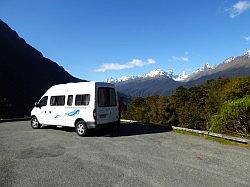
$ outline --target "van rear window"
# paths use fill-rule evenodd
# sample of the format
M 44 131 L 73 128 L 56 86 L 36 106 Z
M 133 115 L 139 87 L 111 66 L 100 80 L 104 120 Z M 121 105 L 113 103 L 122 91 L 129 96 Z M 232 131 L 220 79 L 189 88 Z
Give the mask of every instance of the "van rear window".
M 116 106 L 117 104 L 116 97 L 116 93 L 114 88 L 104 87 L 99 87 L 98 90 L 98 106 L 101 107 L 107 107 Z
M 84 105 L 85 106 L 89 105 L 90 98 L 90 94 L 83 94 L 79 95 L 76 95 L 75 100 L 75 105 L 78 106 Z

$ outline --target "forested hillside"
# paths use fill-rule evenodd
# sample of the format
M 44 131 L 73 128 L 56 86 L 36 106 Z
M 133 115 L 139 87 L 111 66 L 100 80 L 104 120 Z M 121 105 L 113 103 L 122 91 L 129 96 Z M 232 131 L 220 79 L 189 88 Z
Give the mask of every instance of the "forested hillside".
M 17 33 L 13 30 L 5 23 L 0 18 L 0 82 L 1 86 L 0 97 L 0 118 L 11 118 L 29 116 L 31 110 L 35 103 L 50 86 L 62 83 L 83 81 L 72 76 L 60 66 L 56 63 L 44 57 L 41 52 L 40 52 L 25 42 L 25 40 L 19 37 Z
M 232 133 L 246 136 L 250 130 L 250 77 L 244 77 L 246 78 L 222 79 L 210 80 L 201 85 L 189 88 L 178 87 L 172 96 L 153 96 L 145 98 L 141 97 L 137 97 L 129 104 L 127 111 L 123 112 L 122 117 L 126 119 L 136 120 L 145 122 L 165 124 L 175 125 L 177 126 L 202 130 L 209 130 L 213 132 L 228 133 Z

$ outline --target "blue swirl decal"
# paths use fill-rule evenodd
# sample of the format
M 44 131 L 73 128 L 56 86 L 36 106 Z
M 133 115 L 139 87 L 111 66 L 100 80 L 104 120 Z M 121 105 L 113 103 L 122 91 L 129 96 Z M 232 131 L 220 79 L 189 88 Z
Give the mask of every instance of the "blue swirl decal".
M 80 113 L 80 109 L 77 109 L 70 112 L 64 114 L 66 115 L 57 115 L 53 118 L 57 118 L 65 116 L 74 116 Z
M 73 111 L 72 111 L 68 113 L 65 114 L 69 116 L 74 116 L 78 114 L 79 114 L 80 110 L 78 109 Z

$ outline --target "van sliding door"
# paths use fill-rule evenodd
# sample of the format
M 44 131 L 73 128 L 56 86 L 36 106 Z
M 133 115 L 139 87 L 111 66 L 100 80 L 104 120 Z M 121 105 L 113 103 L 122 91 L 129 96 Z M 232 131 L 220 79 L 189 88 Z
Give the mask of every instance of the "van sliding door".
M 49 112 L 50 118 L 49 118 L 51 126 L 52 125 L 59 125 L 64 126 L 65 124 L 65 96 L 63 95 L 58 95 L 54 96 L 51 96 L 50 101 L 50 107 Z

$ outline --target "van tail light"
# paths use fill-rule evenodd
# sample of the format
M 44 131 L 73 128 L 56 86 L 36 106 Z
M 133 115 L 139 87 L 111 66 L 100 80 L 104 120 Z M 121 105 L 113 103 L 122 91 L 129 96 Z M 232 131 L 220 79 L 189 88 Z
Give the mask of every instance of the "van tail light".
M 94 109 L 93 112 L 93 117 L 96 122 L 97 116 L 96 109 Z

